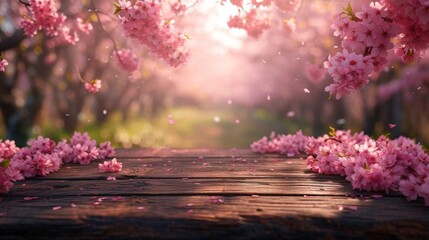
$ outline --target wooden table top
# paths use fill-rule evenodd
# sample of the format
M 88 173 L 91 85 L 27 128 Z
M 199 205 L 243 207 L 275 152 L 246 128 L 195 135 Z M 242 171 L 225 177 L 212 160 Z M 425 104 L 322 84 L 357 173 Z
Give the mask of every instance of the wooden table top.
M 429 207 L 425 207 L 422 199 L 410 202 L 397 193 L 353 191 L 350 183 L 339 176 L 315 174 L 308 170 L 304 159 L 273 155 L 254 154 L 249 150 L 237 149 L 146 149 L 124 150 L 119 149 L 116 156 L 123 164 L 123 171 L 114 174 L 98 173 L 98 160 L 86 166 L 67 164 L 58 172 L 45 177 L 38 177 L 16 183 L 9 193 L 0 195 L 0 239 L 44 239 L 48 238 L 107 239 L 216 239 L 223 238 L 246 239 L 306 239 L 310 238 L 325 239 L 339 238 L 356 239 L 368 238 L 387 239 L 429 239 Z M 108 181 L 107 176 L 115 176 L 116 180 Z

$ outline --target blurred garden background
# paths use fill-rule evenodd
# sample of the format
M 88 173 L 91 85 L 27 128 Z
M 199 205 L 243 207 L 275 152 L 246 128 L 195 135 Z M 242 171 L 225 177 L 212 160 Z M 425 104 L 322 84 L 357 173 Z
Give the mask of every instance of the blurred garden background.
M 181 148 L 200 147 L 248 147 L 252 142 L 273 131 L 280 133 L 292 133 L 300 129 L 307 135 L 320 135 L 328 132 L 329 126 L 356 131 L 364 131 L 373 137 L 388 133 L 393 137 L 404 135 L 415 139 L 425 144 L 429 144 L 429 64 L 427 54 L 415 63 L 405 65 L 395 56 L 389 56 L 390 66 L 362 89 L 351 95 L 337 100 L 323 90 L 332 81 L 328 75 L 316 80 L 311 75 L 311 67 L 323 68 L 323 62 L 337 51 L 341 41 L 334 36 L 331 26 L 334 14 L 339 12 L 346 1 L 302 1 L 293 19 L 296 25 L 296 30 L 285 29 L 283 16 L 279 15 L 272 19 L 274 25 L 258 39 L 250 38 L 243 30 L 229 29 L 227 22 L 236 9 L 227 5 L 223 6 L 216 1 L 181 1 L 191 6 L 183 15 L 176 16 L 166 8 L 165 15 L 175 19 L 175 27 L 182 30 L 191 38 L 187 44 L 191 54 L 188 64 L 177 68 L 171 68 L 151 55 L 146 48 L 124 37 L 113 13 L 114 9 L 112 1 L 74 1 L 62 0 L 60 9 L 69 15 L 86 17 L 95 27 L 91 35 L 82 35 L 79 43 L 72 45 L 55 44 L 42 33 L 33 38 L 25 37 L 19 27 L 18 20 L 27 10 L 17 1 L 1 1 L 0 6 L 0 49 L 10 64 L 5 72 L 0 72 L 0 106 L 1 110 L 0 133 L 1 138 L 13 138 L 22 146 L 29 137 L 40 135 L 57 140 L 68 137 L 75 131 L 86 131 L 98 141 L 111 141 L 115 147 L 177 147 Z M 139 70 L 132 73 L 122 71 L 112 57 L 114 46 L 111 36 L 119 47 L 136 45 L 135 49 L 142 62 Z M 85 91 L 80 79 L 101 79 L 103 83 L 100 93 L 92 94 Z M 98 23 L 95 9 L 99 14 L 102 25 Z M 351 1 L 356 6 L 363 1 Z M 403 82 L 412 78 L 412 84 Z

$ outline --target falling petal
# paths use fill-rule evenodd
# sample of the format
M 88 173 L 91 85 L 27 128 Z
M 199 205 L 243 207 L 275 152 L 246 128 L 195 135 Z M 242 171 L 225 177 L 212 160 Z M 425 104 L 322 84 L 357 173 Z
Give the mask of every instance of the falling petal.
M 350 206 L 348 207 L 350 210 L 357 211 L 358 209 L 358 207 L 356 206 Z
M 389 128 L 391 129 L 397 126 L 394 124 L 388 124 Z
M 310 93 L 310 91 L 306 88 L 304 88 L 304 92 L 306 93 Z
M 29 201 L 34 200 L 40 198 L 38 197 L 26 197 L 22 198 L 26 201 Z
M 111 201 L 123 201 L 125 198 L 121 196 L 118 196 L 110 198 L 113 200 Z
M 52 210 L 56 211 L 61 209 L 63 207 L 59 206 L 54 206 L 56 207 L 52 207 Z
M 347 121 L 343 118 L 339 119 L 335 122 L 339 125 L 344 125 L 346 122 Z
M 286 116 L 290 118 L 295 116 L 295 112 L 294 111 L 290 111 L 286 114 L 288 115 Z

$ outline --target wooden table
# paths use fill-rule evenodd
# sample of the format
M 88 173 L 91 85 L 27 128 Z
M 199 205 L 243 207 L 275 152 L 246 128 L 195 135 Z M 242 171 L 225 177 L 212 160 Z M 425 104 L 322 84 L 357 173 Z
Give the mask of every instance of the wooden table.
M 363 238 L 404 239 L 429 239 L 429 207 L 425 207 L 422 199 L 412 202 L 395 193 L 390 194 L 353 191 L 350 184 L 339 176 L 319 175 L 308 171 L 304 160 L 276 155 L 262 155 L 252 153 L 248 150 L 169 149 L 117 150 L 117 158 L 124 163 L 122 172 L 115 174 L 98 173 L 97 161 L 88 166 L 66 165 L 57 173 L 16 183 L 9 193 L 0 195 L 0 239 L 44 239 L 48 238 L 105 239 L 220 239 L 224 238 L 247 239 L 291 239 L 328 238 L 359 239 Z M 115 176 L 116 180 L 108 181 L 107 176 Z

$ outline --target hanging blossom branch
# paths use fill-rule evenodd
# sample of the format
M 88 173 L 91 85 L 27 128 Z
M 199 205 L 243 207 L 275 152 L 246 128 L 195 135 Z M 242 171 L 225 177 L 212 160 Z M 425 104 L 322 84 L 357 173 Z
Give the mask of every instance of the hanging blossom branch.
M 54 0 L 29 0 L 29 2 L 25 4 L 28 7 L 30 14 L 29 16 L 23 18 L 21 22 L 21 26 L 27 36 L 34 37 L 38 31 L 43 30 L 45 34 L 51 37 L 56 37 L 69 44 L 74 44 L 80 40 L 76 32 L 72 34 L 70 33 L 71 29 L 64 24 L 67 18 L 63 13 L 59 13 Z
M 114 49 L 114 54 L 115 58 L 118 62 L 121 68 L 126 71 L 131 72 L 135 71 L 139 67 L 140 61 L 135 56 L 130 49 L 123 49 L 119 50 L 118 48 L 115 40 L 111 35 L 105 28 L 100 18 L 98 9 L 96 7 L 95 2 L 96 1 L 92 0 L 92 5 L 94 9 L 95 14 L 97 18 L 97 21 L 100 27 L 109 39 L 112 41 Z M 85 87 L 88 91 L 88 88 L 86 88 L 87 84 L 85 84 Z
M 57 44 L 65 43 L 74 45 L 79 41 L 79 37 L 77 33 L 77 30 L 87 34 L 92 30 L 92 25 L 88 22 L 84 22 L 81 18 L 77 18 L 70 24 L 75 28 L 73 34 L 71 33 L 72 29 L 66 25 L 67 17 L 62 13 L 58 12 L 55 0 L 30 0 L 27 2 L 20 0 L 18 1 L 26 7 L 30 14 L 29 16 L 24 16 L 20 23 L 25 36 L 34 37 L 39 31 L 43 31 L 48 36 L 57 39 Z M 1 54 L 0 59 L 0 72 L 4 72 L 5 68 L 8 64 L 7 60 Z
M 265 30 L 271 28 L 270 15 L 265 14 L 262 18 L 261 12 L 266 9 L 273 7 L 282 12 L 287 18 L 282 19 L 283 29 L 288 32 L 293 32 L 296 28 L 295 22 L 294 18 L 302 5 L 302 0 L 292 0 L 288 1 L 280 0 L 251 0 L 249 4 L 245 4 L 243 0 L 222 0 L 219 2 L 223 5 L 228 2 L 237 8 L 238 12 L 236 16 L 231 16 L 228 22 L 228 26 L 231 28 L 243 29 L 247 32 L 248 36 L 255 38 L 259 38 Z
M 133 2 L 120 0 L 119 3 L 114 3 L 115 7 L 115 14 L 117 14 L 123 29 L 127 36 L 137 40 L 142 44 L 147 46 L 153 54 L 167 62 L 170 66 L 175 67 L 185 64 L 189 56 L 189 52 L 185 48 L 185 41 L 190 38 L 182 33 L 176 31 L 174 27 L 174 20 L 165 20 L 162 15 L 161 9 L 163 4 L 158 0 L 140 0 Z
M 401 57 L 404 63 L 408 63 L 416 60 L 424 50 L 428 48 L 429 40 L 429 4 L 422 1 L 410 1 L 383 0 L 363 6 L 361 11 L 355 13 L 350 4 L 337 16 L 332 27 L 335 30 L 334 35 L 342 39 L 342 43 L 343 51 L 329 57 L 325 65 L 334 82 L 324 89 L 338 99 L 355 91 L 368 83 L 370 76 L 375 76 L 382 70 L 383 70 L 388 62 L 388 55 L 389 51 L 393 50 L 397 56 Z
M 199 0 L 197 0 L 192 4 L 188 6 L 184 5 L 181 0 L 177 0 L 176 2 L 172 3 L 170 3 L 170 10 L 177 16 L 185 14 L 186 12 L 187 11 L 191 9 L 196 6 L 199 2 Z
M 22 0 L 19 0 L 20 3 L 24 5 L 27 9 L 28 10 L 30 11 L 30 6 L 32 5 Z

